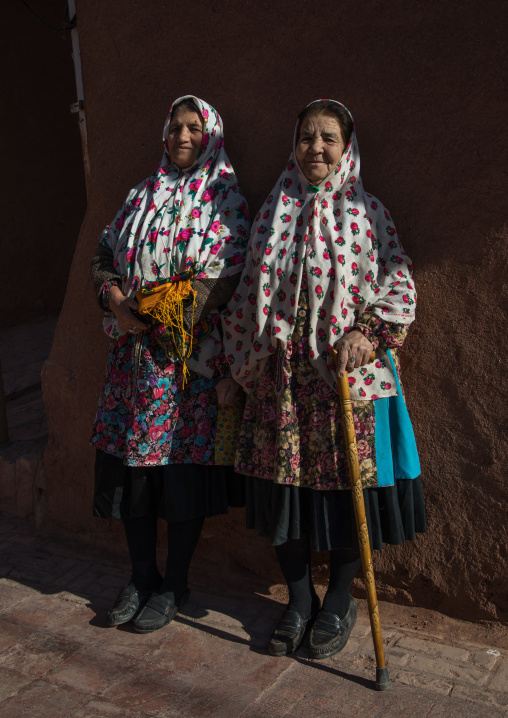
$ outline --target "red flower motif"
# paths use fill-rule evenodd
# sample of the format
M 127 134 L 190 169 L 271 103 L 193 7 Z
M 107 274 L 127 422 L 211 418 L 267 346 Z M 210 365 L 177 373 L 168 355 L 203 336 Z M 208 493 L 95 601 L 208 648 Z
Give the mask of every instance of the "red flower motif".
M 211 201 L 216 197 L 217 193 L 217 192 L 214 187 L 209 187 L 211 188 L 206 189 L 202 196 L 202 202 L 207 203 Z

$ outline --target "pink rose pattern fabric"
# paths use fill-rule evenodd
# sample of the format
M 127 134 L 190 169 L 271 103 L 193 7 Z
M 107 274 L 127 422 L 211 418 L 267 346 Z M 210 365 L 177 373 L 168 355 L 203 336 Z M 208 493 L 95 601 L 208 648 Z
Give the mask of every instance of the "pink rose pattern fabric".
M 122 292 L 131 297 L 142 287 L 154 287 L 187 270 L 191 270 L 196 278 L 221 278 L 239 273 L 243 269 L 250 225 L 246 202 L 224 148 L 223 127 L 221 118 L 214 108 L 196 96 L 184 96 L 173 103 L 165 124 L 163 133 L 164 153 L 161 162 L 153 174 L 130 192 L 125 203 L 111 224 L 104 231 L 98 241 L 113 250 L 115 265 L 122 278 Z M 174 106 L 187 97 L 195 101 L 204 119 L 202 146 L 194 166 L 184 171 L 172 164 L 166 148 L 170 122 Z M 191 368 L 211 377 L 210 358 L 219 352 L 222 342 L 216 325 L 211 334 L 201 342 L 188 363 Z M 111 338 L 116 339 L 122 334 L 113 313 L 106 312 L 104 322 L 104 329 Z
M 332 173 L 317 186 L 310 184 L 298 167 L 294 150 L 284 171 L 255 219 L 245 267 L 238 287 L 224 316 L 224 342 L 233 377 L 249 392 L 253 390 L 267 360 L 280 347 L 285 350 L 294 330 L 300 289 L 305 264 L 308 273 L 310 322 L 308 339 L 310 364 L 332 389 L 336 389 L 336 375 L 329 351 L 345 332 L 351 329 L 360 315 L 368 311 L 378 316 L 385 322 L 408 325 L 413 321 L 416 299 L 410 260 L 402 248 L 391 215 L 378 199 L 364 191 L 360 175 L 360 157 L 356 135 L 354 131 L 339 163 Z M 376 367 L 362 368 L 351 373 L 353 399 L 375 399 L 397 394 L 389 360 L 381 355 Z

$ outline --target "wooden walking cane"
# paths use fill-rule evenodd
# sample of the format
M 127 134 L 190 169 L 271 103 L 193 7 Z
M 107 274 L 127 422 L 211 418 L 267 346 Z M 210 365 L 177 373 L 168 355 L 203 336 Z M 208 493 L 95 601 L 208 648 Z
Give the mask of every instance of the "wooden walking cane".
M 352 494 L 364 581 L 366 591 L 372 635 L 376 659 L 376 677 L 375 686 L 377 690 L 382 691 L 390 687 L 391 683 L 386 666 L 385 660 L 374 575 L 363 493 L 363 487 L 361 479 L 349 385 L 348 372 L 344 371 L 343 378 L 339 377 L 337 370 L 341 412 L 351 484 Z M 338 354 L 334 349 L 334 358 L 336 369 L 338 365 Z M 375 355 L 373 351 L 369 361 L 373 361 Z

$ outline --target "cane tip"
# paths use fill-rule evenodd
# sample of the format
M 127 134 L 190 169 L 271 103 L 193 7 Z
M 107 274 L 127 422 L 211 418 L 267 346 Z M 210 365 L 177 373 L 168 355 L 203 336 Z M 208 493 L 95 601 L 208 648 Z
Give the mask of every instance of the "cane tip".
M 387 668 L 376 668 L 376 677 L 375 686 L 376 690 L 381 691 L 387 690 L 391 685 L 391 680 L 390 680 Z

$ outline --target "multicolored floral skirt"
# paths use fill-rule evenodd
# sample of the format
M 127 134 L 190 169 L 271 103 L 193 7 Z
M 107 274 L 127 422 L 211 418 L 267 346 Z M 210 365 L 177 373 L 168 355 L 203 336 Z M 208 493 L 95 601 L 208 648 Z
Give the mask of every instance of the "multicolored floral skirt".
M 121 459 L 125 465 L 136 467 L 189 463 L 213 465 L 217 414 L 216 383 L 221 376 L 222 364 L 218 360 L 214 377 L 206 377 L 192 371 L 183 389 L 182 367 L 168 358 L 152 333 L 144 332 L 136 337 L 126 335 L 111 343 L 102 391 L 90 442 L 94 448 Z
M 158 516 L 172 522 L 226 513 L 229 506 L 244 506 L 244 477 L 235 473 L 232 463 L 225 465 L 229 452 L 222 450 L 220 458 L 215 456 L 218 408 L 215 386 L 224 368 L 217 362 L 215 376 L 210 378 L 192 372 L 182 389 L 182 367 L 168 359 L 155 337 L 147 331 L 137 337 L 125 336 L 112 343 L 91 442 L 96 450 L 94 515 L 103 518 L 131 518 L 145 515 L 155 510 Z M 225 433 L 222 420 L 219 427 L 221 435 Z
M 350 485 L 338 396 L 311 365 L 309 359 L 309 316 L 307 291 L 301 291 L 294 333 L 285 350 L 270 357 L 253 393 L 247 396 L 236 456 L 235 467 L 239 473 L 271 480 L 277 483 L 311 488 L 319 490 L 348 489 Z M 375 433 L 375 409 L 373 401 L 358 401 L 353 404 L 355 427 L 362 480 L 365 487 L 377 485 Z

